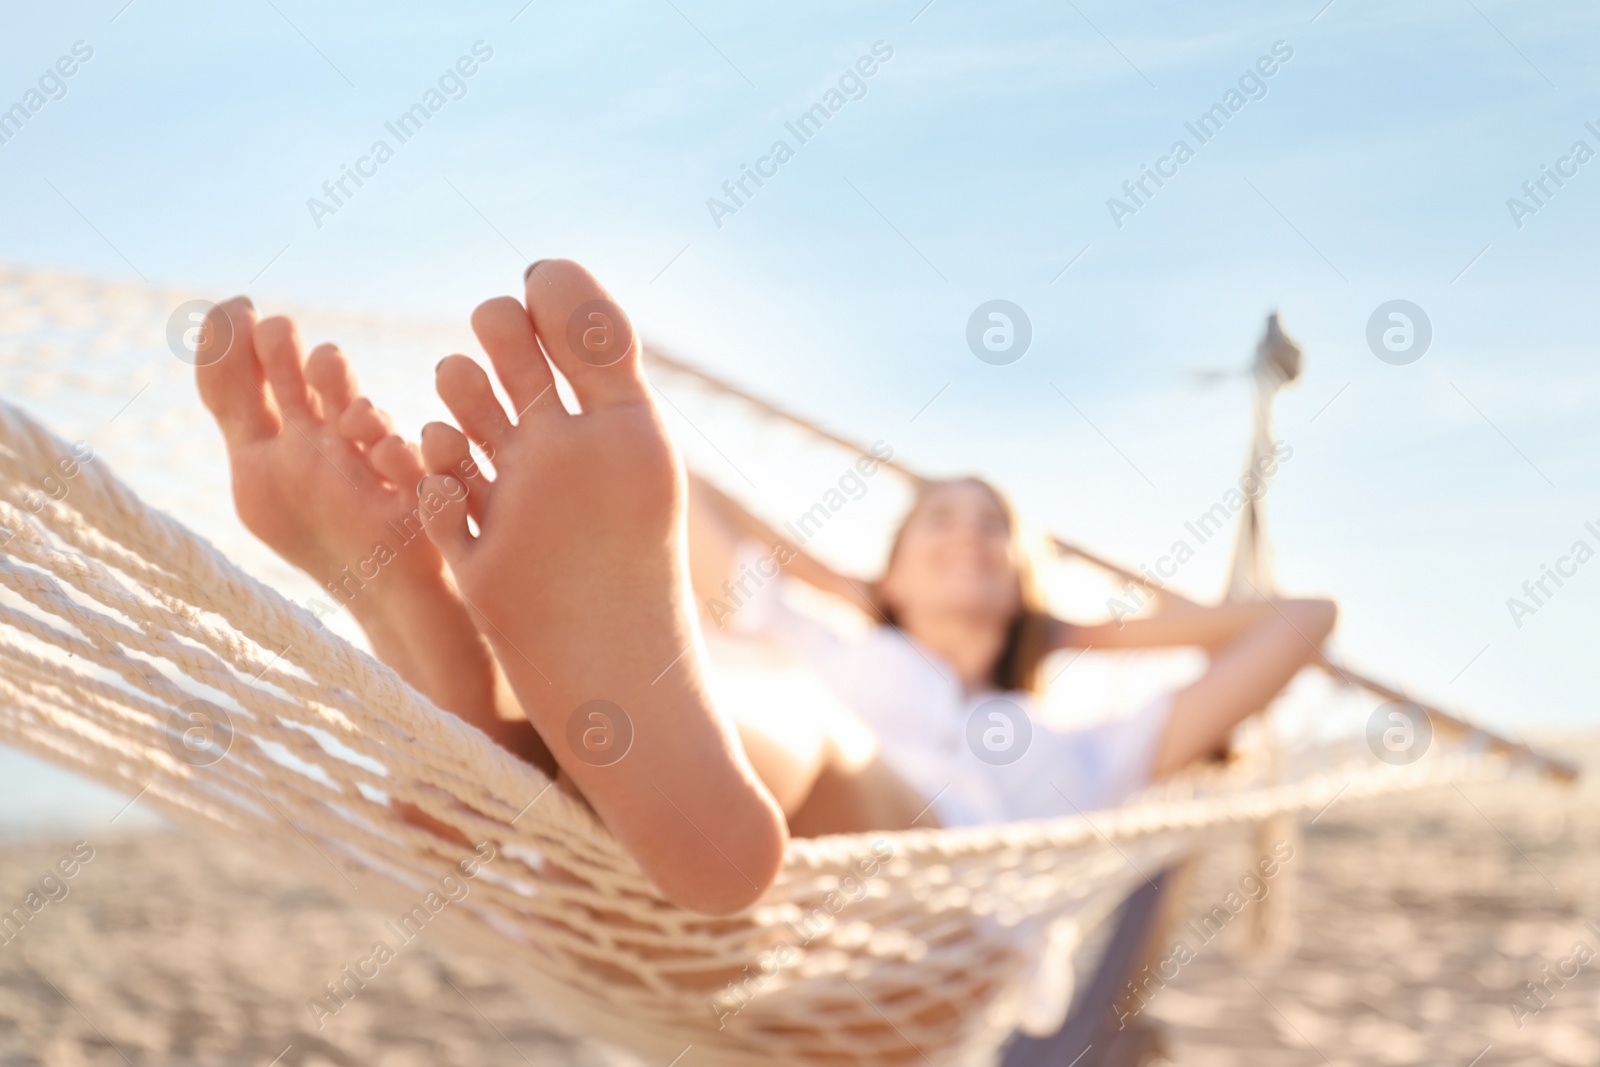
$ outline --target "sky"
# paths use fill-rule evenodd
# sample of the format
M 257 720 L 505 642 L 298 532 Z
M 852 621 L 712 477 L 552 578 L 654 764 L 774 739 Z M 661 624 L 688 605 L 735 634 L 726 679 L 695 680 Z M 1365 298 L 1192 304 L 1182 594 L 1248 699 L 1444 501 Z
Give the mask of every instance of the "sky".
M 588 264 L 648 336 L 749 388 L 935 473 L 984 472 L 1012 492 L 1034 520 L 1129 564 L 1154 563 L 1235 483 L 1247 446 L 1251 383 L 1240 372 L 1273 309 L 1305 349 L 1306 372 L 1278 400 L 1274 432 L 1291 450 L 1264 501 L 1282 589 L 1340 599 L 1339 651 L 1353 664 L 1510 732 L 1595 725 L 1600 569 L 1574 543 L 1600 551 L 1593 250 L 1600 210 L 1600 103 L 1591 57 L 1600 10 L 1580 3 L 1313 1 L 1301 4 L 826 2 L 781 8 L 690 0 L 319 5 L 299 0 L 251 0 L 237 5 L 113 0 L 107 3 L 9 6 L 0 51 L 0 109 L 45 100 L 0 146 L 0 262 L 184 289 L 203 299 L 248 292 L 265 312 L 287 304 L 462 323 L 478 300 L 518 289 L 527 262 L 560 254 Z M 972 314 L 992 299 L 1020 307 L 1032 340 L 1012 363 L 985 362 L 967 341 Z M 1391 363 L 1369 344 L 1369 321 L 1397 299 L 1420 309 L 1432 340 Z M 1196 597 L 1221 593 L 1228 553 L 1219 540 L 1183 567 L 1173 584 Z M 365 352 L 357 368 L 428 388 L 432 361 Z M 388 127 L 433 91 L 437 109 L 404 140 Z M 789 126 L 819 103 L 829 118 L 802 140 Z M 733 197 L 723 188 L 758 166 L 770 176 Z M 335 196 L 324 189 L 349 168 L 368 172 Z M 1531 598 L 1547 564 L 1569 575 Z M 1221 109 L 1203 140 L 1190 127 L 1219 103 Z

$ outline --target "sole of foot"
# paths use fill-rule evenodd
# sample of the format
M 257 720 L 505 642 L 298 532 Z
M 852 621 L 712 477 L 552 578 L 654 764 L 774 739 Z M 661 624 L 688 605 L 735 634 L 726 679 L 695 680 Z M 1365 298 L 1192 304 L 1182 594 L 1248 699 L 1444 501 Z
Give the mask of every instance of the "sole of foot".
M 437 366 L 437 389 L 465 435 L 461 441 L 431 430 L 441 457 L 457 454 L 467 438 L 494 455 L 494 475 L 465 482 L 449 474 L 432 475 L 420 486 L 429 535 L 438 546 L 529 717 L 596 812 L 667 898 L 694 910 L 722 915 L 748 906 L 769 887 L 781 862 L 786 833 L 781 812 L 750 766 L 731 723 L 710 703 L 703 675 L 702 650 L 686 575 L 684 474 L 643 378 L 638 343 L 626 316 L 588 271 L 571 261 L 549 260 L 529 268 L 524 303 L 506 296 L 477 307 L 471 324 L 513 409 L 503 408 L 483 367 L 464 355 L 449 356 Z M 557 393 L 554 370 L 566 379 L 582 410 L 569 413 Z

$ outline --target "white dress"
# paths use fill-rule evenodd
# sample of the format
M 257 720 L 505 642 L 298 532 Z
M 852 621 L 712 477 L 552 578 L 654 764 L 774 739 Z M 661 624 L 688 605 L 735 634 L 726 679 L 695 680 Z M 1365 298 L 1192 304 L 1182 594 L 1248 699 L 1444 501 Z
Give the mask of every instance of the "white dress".
M 966 692 L 950 665 L 897 628 L 879 626 L 858 640 L 846 636 L 786 602 L 782 577 L 765 582 L 731 617 L 728 628 L 741 639 L 774 643 L 793 655 L 816 680 L 872 730 L 884 761 L 927 800 L 943 826 L 965 826 L 1067 815 L 1117 805 L 1148 786 L 1150 765 L 1170 709 L 1170 697 L 1161 697 L 1133 715 L 1074 730 L 1053 729 L 1039 718 L 1033 695 L 1020 691 Z M 726 640 L 712 639 L 709 649 L 714 668 L 725 659 Z

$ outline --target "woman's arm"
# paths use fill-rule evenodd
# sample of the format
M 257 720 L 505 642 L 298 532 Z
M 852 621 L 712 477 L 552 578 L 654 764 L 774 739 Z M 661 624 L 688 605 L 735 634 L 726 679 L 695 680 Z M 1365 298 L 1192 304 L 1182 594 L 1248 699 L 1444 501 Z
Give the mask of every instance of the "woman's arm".
M 1302 668 L 1319 657 L 1319 650 L 1336 622 L 1336 606 L 1328 599 L 1297 599 L 1226 605 L 1182 612 L 1198 616 L 1192 636 L 1212 654 L 1206 673 L 1173 694 L 1166 724 L 1151 765 L 1152 778 L 1160 779 L 1221 748 L 1235 727 L 1249 716 L 1265 709 Z M 1230 628 L 1235 636 L 1219 645 L 1211 643 L 1212 635 Z M 1253 607 L 1256 621 L 1239 629 L 1240 622 Z M 1123 631 L 1134 630 L 1131 621 Z
M 1275 619 L 1287 619 L 1291 624 L 1301 611 L 1325 612 L 1334 609 L 1331 601 L 1316 599 L 1276 599 L 1230 602 L 1214 606 L 1173 606 L 1147 618 L 1083 625 L 1056 619 L 1052 644 L 1057 648 L 1069 647 L 1111 649 L 1170 647 L 1195 647 L 1214 651 L 1231 643 L 1247 632 Z
M 797 546 L 734 499 L 693 473 L 689 474 L 689 548 L 691 579 L 697 602 L 706 614 L 712 614 L 709 604 L 730 595 L 723 585 L 734 577 L 735 554 L 740 541 L 748 540 L 761 544 L 781 571 L 822 591 L 845 599 L 876 619 L 881 615 L 871 583 L 841 574 Z

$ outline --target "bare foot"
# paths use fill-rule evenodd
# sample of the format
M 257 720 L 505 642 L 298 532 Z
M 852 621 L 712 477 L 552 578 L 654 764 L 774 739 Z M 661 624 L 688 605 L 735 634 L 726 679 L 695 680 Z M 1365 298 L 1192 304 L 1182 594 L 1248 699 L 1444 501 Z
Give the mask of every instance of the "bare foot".
M 252 304 L 241 296 L 211 310 L 198 352 L 197 385 L 223 433 L 229 456 L 235 505 L 243 524 L 283 558 L 315 578 L 335 600 L 348 606 L 366 631 L 378 655 L 443 708 L 462 716 L 533 762 L 550 763 L 500 685 L 492 654 L 449 580 L 441 556 L 423 531 L 416 489 L 425 472 L 417 450 L 393 433 L 389 418 L 359 393 L 349 363 L 334 345 L 319 345 L 306 360 L 293 322 L 280 316 L 257 322 Z M 469 483 L 476 468 L 466 456 L 454 472 Z M 211 352 L 209 345 L 217 338 L 228 339 L 225 353 Z
M 198 353 L 197 383 L 203 400 L 220 425 L 228 448 L 236 507 L 245 525 L 278 553 L 346 601 L 397 573 L 424 580 L 443 580 L 443 561 L 426 537 L 393 544 L 416 509 L 415 484 L 425 475 L 420 458 L 392 429 L 386 416 L 358 392 L 348 362 L 334 345 L 320 345 L 306 362 L 293 321 L 280 316 L 257 322 L 250 302 L 238 297 L 212 310 L 212 317 L 227 314 L 232 336 L 227 353 L 214 363 L 203 341 Z M 390 545 L 395 557 L 381 566 L 361 567 L 378 543 Z M 229 327 L 209 328 L 206 337 L 228 337 Z
M 481 622 L 520 701 L 560 763 L 613 832 L 670 900 L 698 911 L 727 914 L 752 902 L 773 882 L 786 841 L 782 813 L 754 773 L 731 725 L 707 698 L 684 550 L 685 476 L 649 396 L 630 323 L 586 270 L 569 261 L 544 261 L 530 275 L 527 307 L 506 296 L 477 307 L 472 324 L 517 414 L 503 410 L 482 367 L 465 356 L 449 356 L 438 365 L 438 391 L 468 436 L 494 452 L 495 479 L 464 482 L 448 473 L 429 477 L 422 488 L 427 528 Z M 554 390 L 551 363 L 568 379 L 584 411 L 569 414 Z M 431 459 L 459 455 L 466 442 L 456 439 Z

